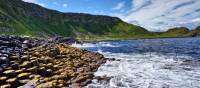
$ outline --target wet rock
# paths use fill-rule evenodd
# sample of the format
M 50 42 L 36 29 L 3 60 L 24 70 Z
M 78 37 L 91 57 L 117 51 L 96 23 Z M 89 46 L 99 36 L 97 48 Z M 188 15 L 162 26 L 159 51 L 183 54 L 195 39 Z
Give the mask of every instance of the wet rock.
M 106 82 L 104 83 L 108 83 L 110 81 L 111 77 L 107 77 L 106 75 L 102 76 L 98 76 L 94 77 L 95 80 L 96 78 L 98 82 L 102 83 Z
M 16 76 L 21 80 L 22 79 L 29 79 L 30 73 L 22 73 Z
M 28 61 L 24 61 L 20 66 L 22 68 L 27 68 L 25 69 L 32 67 L 34 65 L 30 64 L 32 63 Z
M 6 57 L 0 57 L 0 65 L 3 66 L 8 66 L 9 64 L 9 59 Z
M 62 43 L 71 44 L 77 42 L 74 38 L 66 37 L 57 36 L 55 37 L 50 39 L 51 42 L 58 43 Z
M 87 82 L 89 78 L 90 82 L 92 78 L 93 80 L 93 76 L 91 75 L 81 74 L 77 76 L 78 77 L 73 80 L 72 79 L 72 83 L 76 83 Z
M 20 57 L 16 55 L 12 56 L 10 56 L 10 60 L 15 60 L 16 61 L 20 59 Z
M 20 58 L 24 61 L 28 61 L 29 60 L 29 56 L 27 55 L 25 55 Z
M 1 77 L 0 78 L 0 85 L 2 85 L 6 83 L 7 77 L 5 76 Z M 1 87 L 0 86 L 0 88 L 1 88 Z
M 120 59 L 112 58 L 106 58 L 110 61 L 120 61 Z
M 7 84 L 0 86 L 0 88 L 10 88 L 12 86 L 10 84 Z
M 189 67 L 183 67 L 182 69 L 187 71 L 191 71 L 193 69 Z
M 82 88 L 81 84 L 77 83 L 74 83 L 70 86 L 73 88 Z
M 54 87 L 53 82 L 46 82 L 48 83 L 43 83 L 37 86 L 36 88 L 55 88 L 55 85 Z
M 183 62 L 179 65 L 190 65 L 194 62 L 193 61 L 188 59 L 188 60 L 181 61 Z
M 35 88 L 50 88 L 54 87 L 59 88 L 64 87 L 68 87 L 72 84 L 77 86 L 78 87 L 82 87 L 90 83 L 94 76 L 94 72 L 97 71 L 98 67 L 102 64 L 106 62 L 107 59 L 103 57 L 103 55 L 96 53 L 92 53 L 85 50 L 83 50 L 76 48 L 71 47 L 65 42 L 69 41 L 64 39 L 64 40 L 60 39 L 57 43 L 45 40 L 15 37 L 14 36 L 10 37 L 6 36 L 2 37 L 0 35 L 0 43 L 4 45 L 4 46 L 0 45 L 0 58 L 1 56 L 0 62 L 1 60 L 0 79 L 0 86 L 4 86 L 8 84 L 12 87 L 14 86 L 18 87 L 19 86 L 26 88 L 27 85 L 21 86 L 21 85 L 25 84 L 29 84 L 31 82 L 33 83 Z M 5 64 L 7 64 L 7 66 L 1 66 Z M 31 81 L 33 80 L 38 80 L 36 81 Z
M 23 68 L 24 69 L 16 70 L 15 71 L 16 74 L 20 74 L 20 73 L 24 72 L 25 69 Z
M 19 65 L 19 63 L 13 63 L 15 64 L 11 64 L 12 69 L 17 70 L 20 68 Z
M 33 74 L 37 74 L 38 70 L 37 66 L 33 66 L 35 67 L 28 68 L 27 71 L 33 73 Z
M 14 86 L 12 87 L 17 86 L 19 85 L 18 82 L 17 78 L 11 78 L 5 81 L 10 84 L 12 85 L 10 86 Z
M 27 79 L 23 80 L 19 80 L 20 85 L 21 84 L 25 84 L 29 82 L 30 80 L 31 79 Z
M 3 73 L 3 70 L 0 66 L 0 75 L 4 74 Z
M 4 76 L 5 74 L 6 76 L 11 78 L 16 76 L 15 71 L 13 70 L 7 70 L 3 72 Z

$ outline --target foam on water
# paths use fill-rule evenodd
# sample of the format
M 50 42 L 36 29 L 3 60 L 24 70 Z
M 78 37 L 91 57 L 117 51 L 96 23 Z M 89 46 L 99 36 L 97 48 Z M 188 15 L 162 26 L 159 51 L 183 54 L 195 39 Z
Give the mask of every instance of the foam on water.
M 88 43 L 78 44 L 76 43 L 72 44 L 72 47 L 87 48 L 92 47 L 104 46 L 105 47 L 119 47 L 116 45 L 114 45 L 108 42 L 99 42 L 97 43 Z
M 198 65 L 194 66 L 196 62 L 192 62 L 188 63 L 189 62 L 183 62 L 186 60 L 178 59 L 176 60 L 174 57 L 170 56 L 161 55 L 157 55 L 156 53 L 151 54 L 151 56 L 146 55 L 134 54 L 125 55 L 125 54 L 103 54 L 107 57 L 117 58 L 122 60 L 120 61 L 107 61 L 107 63 L 100 67 L 98 71 L 94 74 L 97 76 L 103 76 L 105 75 L 109 77 L 112 77 L 109 84 L 105 85 L 106 84 L 98 85 L 98 86 L 104 88 L 106 87 L 110 88 L 114 87 L 135 88 L 200 88 L 200 69 Z M 90 86 L 97 86 L 94 82 L 93 84 L 90 84 Z M 184 57 L 191 58 L 191 57 L 184 56 Z
M 74 47 L 85 48 L 93 47 L 97 47 L 93 44 L 88 43 L 80 44 L 75 43 L 70 46 Z
M 167 54 L 166 55 L 157 53 L 156 52 L 146 53 L 119 53 L 105 52 L 95 44 L 84 44 L 82 45 L 74 45 L 74 47 L 78 47 L 81 46 L 81 48 L 86 48 L 89 46 L 97 47 L 99 49 L 96 51 L 104 55 L 105 57 L 112 58 L 120 59 L 120 61 L 108 61 L 98 69 L 98 70 L 95 74 L 95 76 L 102 76 L 106 75 L 107 77 L 111 77 L 111 80 L 107 83 L 99 83 L 94 80 L 93 83 L 90 84 L 86 87 L 93 88 L 200 88 L 200 64 L 199 60 L 197 60 L 190 56 L 184 55 L 178 55 L 178 56 Z

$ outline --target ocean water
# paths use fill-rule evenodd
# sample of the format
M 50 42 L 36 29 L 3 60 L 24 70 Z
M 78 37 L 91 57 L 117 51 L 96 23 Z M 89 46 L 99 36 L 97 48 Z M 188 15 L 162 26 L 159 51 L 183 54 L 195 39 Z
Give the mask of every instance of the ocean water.
M 88 50 L 94 52 L 98 52 L 109 58 L 115 58 L 120 60 L 114 61 L 110 61 L 108 60 L 105 64 L 101 66 L 95 74 L 97 76 L 104 76 L 111 77 L 111 80 L 107 83 L 100 83 L 95 80 L 85 88 L 200 88 L 200 38 L 170 38 L 168 39 L 155 39 L 133 40 L 128 40 L 106 41 L 101 41 L 89 42 L 82 44 L 73 44 L 72 46 Z

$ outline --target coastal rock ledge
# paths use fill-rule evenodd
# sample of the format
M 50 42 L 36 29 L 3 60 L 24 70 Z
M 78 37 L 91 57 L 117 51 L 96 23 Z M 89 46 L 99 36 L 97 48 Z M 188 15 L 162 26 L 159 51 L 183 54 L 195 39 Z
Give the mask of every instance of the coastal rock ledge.
M 106 60 L 103 55 L 72 47 L 68 44 L 64 43 L 55 43 L 45 42 L 45 44 L 43 44 L 39 43 L 32 47 L 30 45 L 34 43 L 28 43 L 28 41 L 30 42 L 37 41 L 34 39 L 26 39 L 20 38 L 15 39 L 15 41 L 19 40 L 18 42 L 14 42 L 10 43 L 9 38 L 2 38 L 0 36 L 0 44 L 1 42 L 0 49 L 0 88 L 18 88 L 16 87 L 23 88 L 64 88 L 69 87 L 76 88 L 80 88 L 85 86 L 89 83 L 95 78 L 94 76 L 94 72 L 96 72 L 100 65 L 105 64 Z M 31 47 L 26 47 L 24 48 L 22 47 L 28 45 Z M 19 45 L 21 44 L 22 46 Z

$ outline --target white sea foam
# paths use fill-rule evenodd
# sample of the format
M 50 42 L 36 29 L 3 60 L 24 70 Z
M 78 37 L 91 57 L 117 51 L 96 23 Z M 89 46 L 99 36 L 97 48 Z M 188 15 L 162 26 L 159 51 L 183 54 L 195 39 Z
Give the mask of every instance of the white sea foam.
M 92 88 L 200 88 L 200 65 L 199 67 L 200 62 L 199 61 L 195 61 L 192 57 L 188 56 L 181 55 L 181 56 L 166 55 L 155 53 L 149 53 L 141 54 L 131 53 L 127 54 L 123 53 L 118 53 L 104 52 L 101 50 L 99 50 L 105 57 L 112 58 L 120 59 L 120 61 L 108 61 L 98 69 L 98 71 L 94 74 L 97 76 L 103 76 L 105 75 L 112 78 L 111 79 L 108 84 L 102 84 L 95 82 L 88 85 L 87 87 Z M 187 58 L 187 60 L 185 59 L 178 59 L 181 58 Z M 76 47 L 80 47 L 78 46 L 73 46 Z M 92 47 L 96 47 L 95 45 Z
M 114 45 L 109 42 L 99 42 L 98 44 L 99 46 L 110 47 L 119 47 L 116 45 Z
M 119 46 L 111 44 L 110 42 L 99 42 L 97 43 L 87 43 L 79 44 L 75 43 L 70 46 L 74 47 L 85 48 L 96 47 L 100 47 L 98 46 L 105 47 L 119 47 Z
M 75 43 L 70 46 L 74 47 L 83 48 L 96 47 L 96 45 L 94 44 L 89 43 L 79 44 Z

